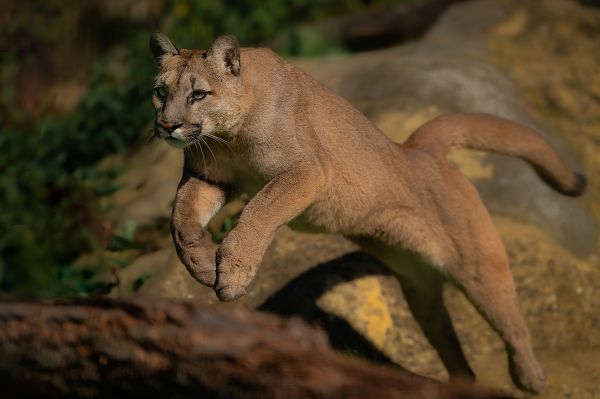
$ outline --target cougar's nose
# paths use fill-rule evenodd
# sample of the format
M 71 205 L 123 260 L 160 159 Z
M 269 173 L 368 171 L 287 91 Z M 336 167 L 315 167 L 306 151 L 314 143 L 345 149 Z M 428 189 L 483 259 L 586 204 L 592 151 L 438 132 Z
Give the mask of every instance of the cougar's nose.
M 184 124 L 179 122 L 171 123 L 167 122 L 163 120 L 159 120 L 158 123 L 163 129 L 169 133 L 171 133 L 175 130 L 183 125 Z

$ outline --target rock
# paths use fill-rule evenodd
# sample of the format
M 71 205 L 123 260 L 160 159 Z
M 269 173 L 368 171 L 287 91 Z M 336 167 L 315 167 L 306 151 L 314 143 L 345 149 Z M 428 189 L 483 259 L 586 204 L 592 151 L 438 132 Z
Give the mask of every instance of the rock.
M 134 153 L 119 154 L 105 159 L 101 164 L 102 169 L 119 166 L 125 168 L 127 172 L 117 178 L 116 185 L 120 188 L 113 195 L 103 198 L 103 207 L 109 210 L 107 217 L 114 222 L 115 230 L 119 230 L 129 221 L 134 221 L 138 226 L 150 223 L 152 220 L 162 217 L 170 217 L 174 194 L 180 179 L 183 162 L 183 152 L 175 151 L 155 139 Z

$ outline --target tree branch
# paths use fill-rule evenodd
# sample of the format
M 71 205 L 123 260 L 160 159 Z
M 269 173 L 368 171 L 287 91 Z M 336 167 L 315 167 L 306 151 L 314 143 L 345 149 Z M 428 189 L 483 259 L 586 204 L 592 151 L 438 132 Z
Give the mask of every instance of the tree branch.
M 103 299 L 72 302 L 0 302 L 0 384 L 3 398 L 22 397 L 130 397 L 291 398 L 484 398 L 493 397 L 481 389 L 468 385 L 449 385 L 397 370 L 377 366 L 334 353 L 322 332 L 297 319 L 284 320 L 273 316 L 246 311 L 232 306 L 217 306 L 149 300 L 130 302 Z

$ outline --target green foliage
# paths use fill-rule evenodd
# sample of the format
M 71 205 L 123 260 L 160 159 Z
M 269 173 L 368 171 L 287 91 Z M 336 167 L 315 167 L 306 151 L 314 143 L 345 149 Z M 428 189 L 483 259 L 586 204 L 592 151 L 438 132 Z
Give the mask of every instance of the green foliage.
M 137 291 L 151 278 L 151 274 L 147 273 L 145 273 L 138 277 L 133 283 L 131 289 L 132 293 Z
M 245 45 L 260 43 L 267 41 L 276 46 L 277 51 L 288 56 L 309 56 L 336 53 L 343 51 L 339 44 L 330 40 L 306 25 L 332 16 L 364 10 L 369 7 L 399 3 L 393 0 L 249 0 L 241 1 L 205 0 L 201 1 L 187 0 L 169 0 L 168 7 L 171 11 L 162 24 L 163 29 L 179 46 L 187 48 L 207 48 L 217 35 L 226 33 L 233 34 Z
M 135 232 L 137 228 L 137 225 L 135 221 L 129 220 L 125 225 L 123 229 L 112 236 L 110 241 L 108 245 L 108 249 L 112 251 L 118 251 L 128 249 L 139 249 L 144 246 L 140 243 L 136 242 L 134 238 Z
M 50 297 L 53 296 L 85 296 L 94 294 L 107 293 L 116 283 L 108 283 L 95 277 L 101 274 L 106 268 L 106 263 L 101 264 L 92 264 L 78 268 L 71 265 L 66 265 L 54 268 L 54 276 L 55 280 L 53 284 L 49 286 L 45 286 L 42 295 Z
M 129 60 L 122 73 L 117 74 L 110 70 L 108 63 L 101 60 L 93 67 L 88 91 L 68 118 L 50 115 L 41 119 L 37 125 L 30 127 L 24 124 L 3 128 L 0 134 L 0 147 L 4 149 L 0 161 L 0 207 L 5 211 L 0 214 L 0 245 L 2 276 L 0 287 L 4 290 L 16 290 L 36 294 L 56 282 L 55 269 L 65 269 L 76 255 L 98 247 L 99 213 L 96 196 L 110 193 L 116 189 L 110 182 L 115 173 L 97 170 L 95 163 L 106 155 L 126 149 L 140 136 L 140 132 L 152 121 L 153 113 L 149 100 L 149 95 L 154 67 L 146 48 L 147 34 L 142 33 L 130 38 L 131 48 L 123 57 Z
M 239 213 L 232 217 L 228 217 L 223 220 L 223 224 L 215 231 L 211 230 L 211 237 L 214 242 L 220 243 L 235 226 L 240 215 Z

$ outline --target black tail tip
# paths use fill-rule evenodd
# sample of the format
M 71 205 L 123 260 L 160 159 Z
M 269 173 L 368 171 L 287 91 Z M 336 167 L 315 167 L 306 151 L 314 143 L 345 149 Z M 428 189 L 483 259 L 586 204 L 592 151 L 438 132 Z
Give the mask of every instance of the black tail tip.
M 577 197 L 581 195 L 585 192 L 587 185 L 587 178 L 582 174 L 576 172 L 574 173 L 576 181 L 575 184 L 573 188 L 569 190 L 564 192 L 564 194 L 569 195 L 567 196 Z

